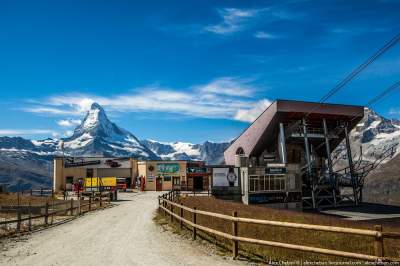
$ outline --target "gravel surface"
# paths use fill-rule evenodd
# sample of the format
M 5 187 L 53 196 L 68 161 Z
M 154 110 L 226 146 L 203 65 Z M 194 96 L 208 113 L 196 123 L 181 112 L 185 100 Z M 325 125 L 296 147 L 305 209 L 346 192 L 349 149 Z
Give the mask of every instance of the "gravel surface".
M 153 222 L 154 213 L 157 207 L 157 192 L 146 192 L 137 194 L 119 193 L 120 200 L 115 207 L 90 213 L 70 222 L 41 231 L 28 236 L 22 236 L 18 238 L 2 240 L 0 244 L 0 265 L 209 265 L 240 265 L 246 263 L 217 255 L 216 251 L 211 248 L 189 240 L 165 230 Z

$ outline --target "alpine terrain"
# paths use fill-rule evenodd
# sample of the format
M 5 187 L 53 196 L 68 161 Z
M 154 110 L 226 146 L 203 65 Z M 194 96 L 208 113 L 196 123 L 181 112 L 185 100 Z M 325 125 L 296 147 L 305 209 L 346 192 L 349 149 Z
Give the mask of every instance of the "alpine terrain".
M 73 136 L 59 140 L 48 139 L 42 140 L 29 140 L 18 137 L 0 137 L 0 183 L 10 184 L 9 189 L 25 188 L 43 186 L 50 186 L 52 181 L 52 158 L 63 153 L 70 156 L 99 156 L 122 157 L 136 157 L 142 159 L 188 160 L 203 160 L 210 164 L 219 164 L 224 163 L 223 152 L 229 146 L 230 142 L 218 143 L 207 141 L 202 144 L 195 144 L 180 142 L 160 142 L 153 140 L 140 140 L 131 133 L 119 127 L 109 120 L 103 108 L 99 104 L 94 103 L 79 126 L 74 131 Z M 360 158 L 364 161 L 373 161 L 379 158 L 384 151 L 393 145 L 400 142 L 400 121 L 390 120 L 380 116 L 370 109 L 365 109 L 365 115 L 363 119 L 351 133 L 352 152 L 356 161 Z M 400 161 L 400 148 L 396 147 L 391 155 L 374 171 L 366 178 L 364 198 L 369 201 L 400 204 L 400 185 L 398 174 L 394 169 L 399 165 L 395 162 Z M 346 165 L 344 143 L 336 149 L 337 166 Z M 62 140 L 64 149 L 60 150 Z M 388 201 L 389 197 L 397 200 Z
M 62 155 L 71 156 L 135 157 L 143 160 L 150 159 L 204 160 L 210 163 L 221 163 L 223 159 L 223 151 L 230 143 L 217 143 L 207 142 L 203 144 L 177 143 L 166 143 L 162 144 L 154 141 L 140 141 L 131 133 L 119 127 L 109 120 L 103 108 L 98 103 L 93 103 L 80 125 L 76 127 L 72 136 L 58 140 L 51 139 L 39 140 L 29 140 L 19 137 L 0 137 L 0 184 L 7 184 L 9 190 L 25 189 L 42 186 L 50 187 L 52 183 L 53 157 Z

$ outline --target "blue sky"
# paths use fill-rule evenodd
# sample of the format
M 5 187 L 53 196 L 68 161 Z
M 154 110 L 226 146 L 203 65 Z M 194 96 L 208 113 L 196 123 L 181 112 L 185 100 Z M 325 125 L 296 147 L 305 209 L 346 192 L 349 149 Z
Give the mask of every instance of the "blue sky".
M 332 87 L 400 31 L 400 0 L 368 1 L 175 1 L 81 1 L 14 1 L 2 0 L 0 4 L 0 82 L 1 98 L 0 135 L 18 135 L 28 138 L 62 137 L 69 135 L 92 102 L 96 101 L 103 105 L 112 120 L 138 137 L 167 141 L 202 142 L 206 140 L 225 141 L 234 138 L 275 98 L 317 101 Z M 372 98 L 400 79 L 400 44 L 387 52 L 328 102 L 364 105 Z M 400 92 L 395 92 L 372 107 L 388 118 L 400 118 Z

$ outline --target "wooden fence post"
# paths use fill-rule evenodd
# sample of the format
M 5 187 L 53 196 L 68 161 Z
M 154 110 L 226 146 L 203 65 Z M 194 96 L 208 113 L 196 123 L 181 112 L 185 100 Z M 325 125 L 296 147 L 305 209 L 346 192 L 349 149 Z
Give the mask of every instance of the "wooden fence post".
M 33 191 L 31 187 L 30 192 L 30 196 L 32 196 L 33 195 Z
M 163 207 L 166 208 L 167 207 L 166 200 L 165 202 L 166 197 L 167 196 L 163 195 L 164 198 L 163 203 Z M 166 211 L 164 208 L 164 218 L 166 215 Z
M 79 197 L 78 202 L 78 210 L 77 214 L 78 216 L 81 215 L 81 200 Z
M 73 198 L 71 198 L 70 205 L 70 215 L 73 216 L 73 209 L 74 207 Z
M 48 225 L 48 218 L 49 204 L 47 200 L 46 199 L 45 212 L 45 224 Z
M 40 195 L 42 198 L 43 194 L 43 188 L 41 188 L 40 191 Z
M 51 194 L 54 199 L 54 189 L 52 187 L 51 192 Z
M 31 202 L 29 202 L 28 207 L 28 219 L 29 217 L 28 224 L 28 229 L 30 232 L 32 227 L 31 214 Z
M 380 236 L 376 236 L 375 239 L 374 244 L 374 248 L 375 256 L 382 257 L 383 257 L 383 239 L 382 235 Z M 375 225 L 374 228 L 375 231 L 382 232 L 382 225 Z
M 183 219 L 183 209 L 181 206 L 180 211 L 180 219 L 181 217 L 180 222 L 180 229 L 183 229 L 183 222 L 182 217 Z
M 171 203 L 170 205 L 170 209 L 171 213 L 170 218 L 170 222 L 173 223 L 173 214 L 172 216 L 174 209 L 174 207 Z
M 232 240 L 232 252 L 233 258 L 236 258 L 238 255 L 238 241 L 236 240 Z M 238 234 L 238 222 L 236 221 L 232 221 L 232 234 L 233 236 L 237 236 Z M 237 211 L 233 211 L 232 214 L 233 218 L 236 218 L 237 216 Z
M 17 232 L 20 232 L 21 228 L 21 208 L 18 208 L 17 217 L 18 217 L 17 226 Z
M 197 221 L 197 216 L 196 212 L 197 208 L 195 207 L 193 207 L 194 212 L 193 213 L 193 224 L 196 225 Z M 194 225 L 193 227 L 193 240 L 196 240 L 197 234 L 197 229 Z
M 91 211 L 92 207 L 91 209 L 92 197 L 89 197 L 89 211 Z
M 54 218 L 54 210 L 55 212 L 54 205 L 54 199 L 52 199 L 52 207 L 51 220 L 51 224 L 53 224 Z

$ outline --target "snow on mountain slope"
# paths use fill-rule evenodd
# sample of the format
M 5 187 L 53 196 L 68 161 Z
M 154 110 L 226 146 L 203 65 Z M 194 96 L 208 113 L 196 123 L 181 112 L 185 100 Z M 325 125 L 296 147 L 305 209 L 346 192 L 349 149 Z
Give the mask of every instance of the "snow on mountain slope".
M 393 145 L 400 142 L 400 124 L 394 120 L 390 120 L 380 116 L 371 109 L 365 107 L 364 117 L 356 127 L 356 128 L 351 131 L 350 136 L 352 152 L 353 156 L 357 158 L 360 154 L 360 146 L 362 149 L 362 159 L 366 161 L 373 161 L 379 158 L 381 154 Z M 336 152 L 341 155 L 345 155 L 345 146 L 344 142 L 337 148 Z M 400 145 L 398 145 L 394 154 L 384 161 L 384 163 L 388 162 L 398 154 L 400 153 Z
M 205 161 L 209 164 L 219 164 L 224 163 L 223 152 L 231 143 L 215 143 L 207 141 L 202 144 L 194 144 L 182 142 L 158 142 L 154 140 L 147 140 L 139 141 L 134 135 L 111 122 L 101 106 L 94 103 L 82 122 L 75 130 L 72 136 L 63 140 L 66 155 L 81 156 L 96 156 L 137 157 L 144 159 L 189 160 L 200 160 Z M 27 185 L 47 184 L 51 182 L 52 170 L 52 158 L 57 155 L 61 155 L 60 141 L 51 139 L 39 140 L 29 140 L 18 137 L 0 137 L 0 182 L 7 182 L 15 187 L 20 177 Z M 363 160 L 375 160 L 382 152 L 395 143 L 400 143 L 400 122 L 396 120 L 389 120 L 376 114 L 373 110 L 366 109 L 364 118 L 351 133 L 351 144 L 354 157 L 358 157 L 361 145 L 363 147 Z M 336 151 L 339 155 L 345 155 L 344 145 L 340 144 Z M 397 147 L 396 153 L 386 161 L 382 168 L 393 158 L 400 154 L 400 147 Z M 346 165 L 346 160 L 340 160 Z
M 81 156 L 90 155 L 124 157 L 124 156 L 137 157 L 141 159 L 159 159 L 153 152 L 143 145 L 140 142 L 134 135 L 127 131 L 120 128 L 109 120 L 103 108 L 96 103 L 93 103 L 81 124 L 75 129 L 73 134 L 70 138 L 63 139 L 65 151 L 68 155 Z
M 222 143 L 215 143 L 207 141 L 202 144 L 194 144 L 182 142 L 160 142 L 153 140 L 142 140 L 141 142 L 156 154 L 160 157 L 165 160 L 200 160 L 205 161 L 209 164 L 219 164 L 224 162 L 223 155 L 224 150 L 230 145 L 226 142 Z

